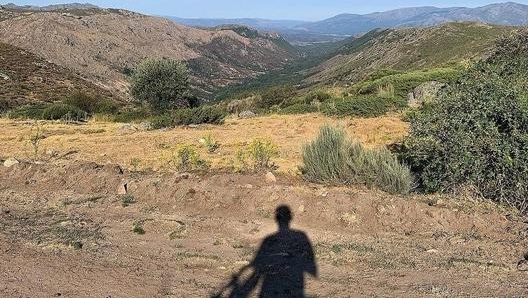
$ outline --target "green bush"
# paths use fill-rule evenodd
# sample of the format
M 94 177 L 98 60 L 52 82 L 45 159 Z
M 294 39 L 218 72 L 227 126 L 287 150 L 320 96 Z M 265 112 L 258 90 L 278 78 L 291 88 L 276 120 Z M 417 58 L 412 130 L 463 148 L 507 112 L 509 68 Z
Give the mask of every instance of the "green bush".
M 528 30 L 501 41 L 493 54 L 485 61 L 477 64 L 455 83 L 444 91 L 439 100 L 410 115 L 411 125 L 410 135 L 404 142 L 402 156 L 417 174 L 421 186 L 426 192 L 451 191 L 461 187 L 471 186 L 483 196 L 518 208 L 522 211 L 528 211 L 528 156 L 528 73 Z
M 176 125 L 206 124 L 222 124 L 227 114 L 225 110 L 219 107 L 213 106 L 201 106 L 196 108 L 175 110 L 173 113 L 173 124 Z
M 193 146 L 187 145 L 182 145 L 176 149 L 176 154 L 172 160 L 172 165 L 176 167 L 177 170 L 182 171 L 200 170 L 207 169 L 209 166 L 207 162 L 201 158 L 197 150 Z
M 377 187 L 387 192 L 395 194 L 408 194 L 413 187 L 413 177 L 408 167 L 402 164 L 386 149 L 371 150 L 364 147 L 357 141 L 348 139 L 344 130 L 323 125 L 317 138 L 310 143 L 304 146 L 302 155 L 303 163 L 301 170 L 305 179 L 312 182 L 334 185 L 356 185 L 361 184 L 370 187 Z
M 321 110 L 325 115 L 342 117 L 346 116 L 363 117 L 377 117 L 385 114 L 391 111 L 403 108 L 407 104 L 404 100 L 396 98 L 392 99 L 390 98 L 386 98 L 366 96 L 362 96 L 358 97 L 349 97 L 326 102 L 322 105 Z
M 10 107 L 9 101 L 6 99 L 0 98 L 0 113 L 6 112 Z
M 136 100 L 142 103 L 148 103 L 152 109 L 159 112 L 175 108 L 190 107 L 189 97 L 189 77 L 187 67 L 180 62 L 172 59 L 147 59 L 140 64 L 131 76 L 131 80 L 130 93 Z
M 114 116 L 113 119 L 114 122 L 123 123 L 129 123 L 131 122 L 145 120 L 151 117 L 152 114 L 150 110 L 146 108 L 142 107 L 143 108 L 137 108 L 129 110 L 125 110 L 121 111 Z
M 107 114 L 109 115 L 117 113 L 119 109 L 118 105 L 114 102 L 112 100 L 104 99 L 98 96 L 92 96 L 92 95 L 80 92 L 77 92 L 62 101 L 62 103 L 75 107 L 91 115 L 98 113 L 99 114 Z
M 272 106 L 277 106 L 281 105 L 284 101 L 289 99 L 295 97 L 295 89 L 290 86 L 280 86 L 278 87 L 273 87 L 265 90 L 259 95 L 261 95 L 255 103 L 257 108 L 268 109 L 274 107 Z
M 51 104 L 40 103 L 39 104 L 24 106 L 12 110 L 8 113 L 8 117 L 12 119 L 43 119 L 42 117 L 43 111 Z
M 61 103 L 55 103 L 43 109 L 42 115 L 42 119 L 49 120 L 69 119 L 70 120 L 85 120 L 87 117 L 87 113 L 76 107 L 67 104 Z
M 299 114 L 314 113 L 319 111 L 318 107 L 316 105 L 308 104 L 296 104 L 294 105 L 288 106 L 284 108 L 279 111 L 279 114 Z
M 394 95 L 401 98 L 406 98 L 409 92 L 410 92 L 421 84 L 430 81 L 436 81 L 444 83 L 450 82 L 458 77 L 462 72 L 461 66 L 454 68 L 437 68 L 414 71 L 403 73 L 390 73 L 392 72 L 374 74 L 371 79 L 362 83 L 355 87 L 355 92 L 358 94 L 375 94 L 382 88 L 390 85 L 393 89 Z M 377 77 L 382 74 L 386 74 L 386 76 Z
M 152 129 L 160 129 L 164 128 L 173 127 L 173 117 L 170 113 L 166 113 L 167 114 L 158 115 L 155 116 L 149 119 L 152 124 Z
M 315 101 L 322 102 L 323 102 L 332 98 L 332 95 L 326 92 L 320 90 L 309 93 L 304 99 L 305 104 L 309 104 Z

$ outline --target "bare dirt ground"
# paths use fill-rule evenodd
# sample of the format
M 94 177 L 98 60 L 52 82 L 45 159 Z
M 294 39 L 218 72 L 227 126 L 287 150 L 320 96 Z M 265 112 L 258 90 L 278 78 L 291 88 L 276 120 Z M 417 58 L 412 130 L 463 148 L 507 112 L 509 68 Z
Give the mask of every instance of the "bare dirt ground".
M 238 174 L 215 168 L 208 172 L 186 174 L 167 171 L 129 171 L 111 163 L 89 161 L 89 157 L 102 158 L 88 144 L 90 134 L 65 133 L 52 135 L 44 140 L 51 150 L 56 143 L 78 148 L 85 161 L 72 155 L 39 163 L 22 162 L 9 168 L 0 165 L 0 297 L 209 297 L 222 289 L 239 269 L 251 262 L 263 239 L 277 230 L 274 218 L 274 209 L 283 203 L 289 205 L 293 212 L 292 228 L 302 231 L 311 239 L 319 276 L 306 278 L 306 292 L 309 297 L 528 297 L 528 272 L 518 270 L 517 263 L 528 249 L 528 226 L 514 210 L 459 195 L 455 197 L 417 195 L 401 197 L 362 188 L 339 188 L 308 184 L 286 172 L 277 175 L 277 182 L 268 182 L 262 174 Z M 117 159 L 120 148 L 126 153 L 134 149 L 127 146 L 112 149 L 104 147 L 114 137 L 125 140 L 109 128 L 91 143 Z M 10 122 L 2 127 L 4 140 L 1 155 L 7 156 L 16 151 L 10 147 L 23 143 L 13 138 L 15 127 L 26 129 L 22 124 Z M 128 137 L 148 136 L 140 146 L 146 146 L 156 138 L 185 134 L 179 130 L 163 132 L 139 132 Z M 298 143 L 313 132 L 306 132 L 289 143 L 281 143 L 283 151 Z M 276 120 L 255 119 L 245 123 L 246 132 L 252 132 L 252 121 L 267 121 L 265 126 Z M 118 195 L 123 183 L 127 184 L 128 195 Z M 285 158 L 280 165 L 294 164 Z M 290 138 L 273 134 L 280 141 Z M 224 140 L 224 144 L 237 141 L 233 138 Z M 50 126 L 48 131 L 59 131 L 58 127 Z M 187 138 L 195 139 L 203 130 Z M 68 131 L 94 129 L 83 127 Z M 55 150 L 66 152 L 69 148 Z M 317 131 L 310 126 L 306 130 Z

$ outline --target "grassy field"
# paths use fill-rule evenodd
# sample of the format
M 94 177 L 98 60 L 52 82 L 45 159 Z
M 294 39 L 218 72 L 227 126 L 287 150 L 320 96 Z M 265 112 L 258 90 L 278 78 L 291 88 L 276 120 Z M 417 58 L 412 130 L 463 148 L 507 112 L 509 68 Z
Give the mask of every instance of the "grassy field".
M 38 144 L 38 159 L 46 159 L 51 155 L 60 156 L 66 154 L 71 158 L 94 161 L 100 163 L 117 163 L 129 168 L 157 170 L 167 168 L 167 157 L 178 145 L 195 145 L 203 159 L 211 163 L 212 169 L 230 169 L 236 160 L 236 153 L 256 138 L 268 139 L 278 146 L 280 152 L 279 157 L 274 160 L 278 168 L 278 172 L 296 174 L 300 163 L 302 146 L 315 137 L 320 127 L 327 123 L 341 126 L 367 146 L 374 147 L 386 145 L 399 140 L 406 135 L 408 128 L 407 123 L 403 122 L 397 114 L 368 119 L 335 119 L 316 114 L 304 115 L 275 115 L 250 119 L 227 119 L 225 124 L 220 126 L 206 125 L 195 128 L 182 127 L 169 130 L 127 132 L 120 129 L 125 125 L 117 123 L 92 121 L 85 125 L 75 126 L 63 124 L 59 122 L 39 122 L 44 139 Z M 3 158 L 14 157 L 25 159 L 34 159 L 34 147 L 29 140 L 36 131 L 36 123 L 31 121 L 17 121 L 2 119 L 0 123 L 0 151 Z M 210 154 L 200 140 L 209 135 L 221 145 L 216 153 Z

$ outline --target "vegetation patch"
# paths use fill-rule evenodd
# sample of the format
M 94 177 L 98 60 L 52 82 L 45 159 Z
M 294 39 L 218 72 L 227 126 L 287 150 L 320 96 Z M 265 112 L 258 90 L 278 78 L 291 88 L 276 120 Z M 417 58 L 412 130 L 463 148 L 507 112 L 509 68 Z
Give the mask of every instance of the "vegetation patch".
M 361 184 L 370 187 L 376 187 L 393 194 L 408 194 L 413 186 L 414 180 L 409 168 L 401 163 L 386 149 L 368 149 L 364 147 L 357 141 L 348 139 L 344 130 L 328 126 L 323 126 L 317 138 L 310 143 L 304 146 L 302 155 L 303 161 L 301 171 L 305 179 L 312 182 L 334 185 L 356 185 Z
M 411 127 L 410 135 L 404 143 L 402 156 L 409 164 L 418 177 L 421 188 L 426 192 L 451 191 L 468 186 L 473 187 L 481 196 L 516 207 L 523 212 L 528 211 L 528 187 L 525 182 L 528 178 L 528 156 L 526 152 L 528 145 L 528 76 L 528 30 L 503 39 L 488 59 L 475 65 L 455 83 L 446 90 L 439 100 L 427 105 L 419 111 L 410 115 Z

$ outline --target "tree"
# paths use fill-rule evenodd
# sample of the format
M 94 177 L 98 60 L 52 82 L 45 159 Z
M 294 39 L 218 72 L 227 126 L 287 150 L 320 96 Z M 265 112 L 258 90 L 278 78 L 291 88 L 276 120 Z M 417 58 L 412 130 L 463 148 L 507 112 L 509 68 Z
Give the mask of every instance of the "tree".
M 439 100 L 426 106 L 411 117 L 411 128 L 410 135 L 404 143 L 403 157 L 418 176 L 422 187 L 426 192 L 448 191 L 469 185 L 485 197 L 517 207 L 522 211 L 528 211 L 528 153 L 528 74 L 528 30 L 509 37 L 500 41 L 495 50 L 488 58 L 469 69 L 467 73 L 445 90 Z
M 189 78 L 188 71 L 185 65 L 178 61 L 171 59 L 157 59 L 151 58 L 140 63 L 131 78 L 131 82 L 130 91 L 135 100 L 149 104 L 153 110 L 162 111 L 172 108 L 190 107 L 189 97 Z

